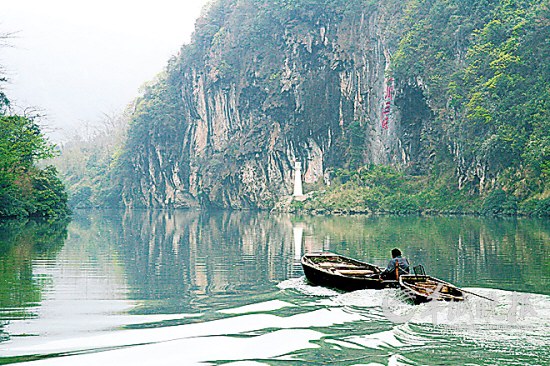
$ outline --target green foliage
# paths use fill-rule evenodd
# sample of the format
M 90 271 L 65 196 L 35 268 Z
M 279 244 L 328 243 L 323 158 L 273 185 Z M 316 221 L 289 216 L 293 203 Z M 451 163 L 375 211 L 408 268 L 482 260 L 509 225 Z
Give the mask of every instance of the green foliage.
M 520 205 L 520 210 L 523 214 L 527 214 L 532 216 L 543 217 L 550 217 L 550 197 L 543 199 L 531 199 L 525 202 Z
M 120 115 L 104 115 L 103 119 L 97 123 L 94 130 L 86 137 L 75 135 L 62 146 L 60 155 L 52 159 L 51 163 L 57 167 L 67 187 L 69 207 L 74 209 L 98 207 L 100 206 L 113 208 L 121 206 L 120 183 L 124 140 L 126 139 L 126 132 L 128 117 L 127 112 Z M 135 126 L 145 130 L 146 126 Z
M 51 167 L 41 169 L 36 166 L 36 162 L 53 156 L 53 147 L 42 134 L 38 125 L 31 119 L 20 116 L 10 116 L 0 115 L 0 217 L 30 216 L 59 217 L 65 216 L 69 213 L 66 206 L 67 198 L 63 185 L 57 176 L 57 171 Z
M 335 175 L 339 182 L 344 184 L 349 182 L 355 185 L 366 187 L 371 189 L 376 188 L 381 189 L 385 192 L 394 189 L 398 187 L 402 187 L 405 180 L 404 174 L 393 167 L 381 165 L 368 165 L 360 168 L 356 170 L 338 169 L 335 171 Z
M 384 200 L 390 188 L 402 175 L 390 167 L 380 166 L 371 166 L 355 170 L 339 169 L 334 172 L 333 184 L 323 193 L 316 195 L 312 201 L 307 201 L 304 207 L 306 209 L 323 210 L 337 212 L 373 212 L 386 208 L 386 202 Z
M 533 214 L 537 216 L 543 217 L 550 217 L 550 197 L 548 198 L 537 201 L 536 205 L 533 211 Z
M 72 193 L 71 197 L 68 203 L 70 207 L 81 208 L 88 208 L 92 207 L 90 200 L 93 192 L 91 187 L 87 186 L 81 186 L 76 189 L 76 191 Z
M 38 170 L 32 177 L 32 195 L 33 193 L 32 201 L 33 209 L 31 212 L 33 216 L 50 217 L 64 217 L 67 213 L 67 195 L 64 184 L 60 181 L 56 167 L 49 166 L 44 169 Z
M 489 194 L 485 199 L 483 203 L 482 209 L 483 213 L 488 214 L 497 215 L 501 214 L 506 215 L 515 215 L 517 212 L 517 201 L 515 197 L 507 194 L 504 190 L 500 189 L 496 189 L 489 193 Z
M 420 213 L 421 209 L 418 201 L 414 195 L 408 195 L 400 193 L 395 193 L 397 194 L 392 194 L 385 197 L 382 202 L 382 206 L 384 210 L 390 213 L 399 214 L 411 214 Z
M 398 22 L 396 33 L 400 35 L 398 48 L 392 60 L 395 77 L 402 80 L 423 80 L 423 90 L 443 132 L 460 153 L 460 160 L 479 162 L 485 167 L 488 175 L 497 178 L 502 186 L 525 186 L 529 180 L 529 191 L 521 193 L 521 189 L 515 189 L 517 195 L 533 195 L 545 190 L 549 181 L 550 141 L 548 132 L 550 128 L 550 90 L 547 85 L 550 78 L 550 10 L 547 2 L 539 0 L 463 1 L 453 0 L 405 1 L 402 20 Z M 502 177 L 509 168 L 512 173 Z
M 291 203 L 291 208 L 290 206 L 291 211 L 299 211 L 303 209 L 304 207 L 304 203 L 300 201 L 296 201 L 294 199 Z
M 533 131 L 533 114 L 544 118 L 540 121 L 546 128 L 550 127 L 548 119 L 549 115 L 542 103 L 548 96 L 547 82 L 540 82 L 550 76 L 545 60 L 549 54 L 535 55 L 530 47 L 539 47 L 549 49 L 547 44 L 533 44 L 533 37 L 540 38 L 540 32 L 548 37 L 548 30 L 536 25 L 534 11 L 527 11 L 536 2 L 505 1 L 495 10 L 494 18 L 482 28 L 474 33 L 474 41 L 467 54 L 468 65 L 461 76 L 464 83 L 461 93 L 466 102 L 463 107 L 466 118 L 462 123 L 468 126 L 477 126 L 475 133 L 483 132 L 477 137 L 478 142 L 475 146 L 481 145 L 484 157 L 494 163 L 494 169 L 498 170 L 521 163 L 521 156 L 527 157 L 531 153 L 527 147 Z M 524 48 L 524 43 L 531 43 L 528 49 Z M 543 141 L 536 137 L 538 144 Z M 535 42 L 541 42 L 544 37 Z M 537 131 L 537 137 L 541 131 Z
M 29 168 L 37 161 L 43 159 L 48 158 L 53 156 L 53 147 L 47 141 L 42 134 L 38 125 L 32 120 L 28 118 L 19 116 L 0 116 L 0 170 L 3 172 L 12 171 L 18 168 Z
M 390 166 L 372 165 L 362 167 L 357 170 L 340 169 L 335 171 L 333 182 L 326 190 L 318 192 L 311 199 L 304 202 L 303 206 L 294 208 L 306 211 L 352 213 L 379 213 L 402 214 L 437 213 L 455 214 L 460 213 L 480 213 L 480 204 L 479 199 L 455 188 L 447 182 L 439 180 L 431 180 L 426 177 L 417 177 L 409 176 Z

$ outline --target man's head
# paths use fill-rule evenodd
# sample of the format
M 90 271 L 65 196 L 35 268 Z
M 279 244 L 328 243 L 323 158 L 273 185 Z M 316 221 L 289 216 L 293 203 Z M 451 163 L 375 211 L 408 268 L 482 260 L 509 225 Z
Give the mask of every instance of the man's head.
M 392 248 L 391 255 L 392 253 L 392 258 L 395 258 L 402 255 L 401 251 L 399 249 L 395 248 L 393 250 Z

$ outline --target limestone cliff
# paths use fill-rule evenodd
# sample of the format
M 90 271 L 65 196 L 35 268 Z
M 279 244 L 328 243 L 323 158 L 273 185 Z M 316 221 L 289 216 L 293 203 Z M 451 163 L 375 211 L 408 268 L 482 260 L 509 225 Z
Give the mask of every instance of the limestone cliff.
M 329 178 L 328 172 L 336 167 L 395 163 L 404 165 L 415 163 L 422 154 L 422 147 L 415 143 L 424 123 L 430 118 L 429 113 L 420 114 L 415 122 L 404 126 L 394 102 L 396 96 L 395 83 L 387 73 L 393 47 L 385 38 L 384 27 L 390 14 L 375 4 L 355 11 L 353 3 L 331 7 L 320 1 L 312 6 L 278 9 L 279 3 L 256 1 L 218 1 L 210 6 L 198 23 L 193 43 L 183 48 L 178 58 L 172 60 L 165 74 L 147 89 L 143 97 L 136 103 L 135 118 L 128 145 L 134 147 L 126 156 L 130 168 L 123 185 L 123 200 L 129 206 L 191 207 L 201 205 L 237 208 L 269 207 L 282 196 L 291 194 L 294 161 L 303 163 L 305 184 Z M 414 96 L 407 94 L 402 103 L 418 103 Z
M 296 161 L 302 163 L 305 184 L 331 179 L 330 172 L 336 168 L 357 168 L 366 164 L 393 164 L 413 174 L 423 174 L 429 169 L 438 149 L 454 155 L 459 168 L 466 157 L 458 151 L 464 148 L 433 121 L 449 111 L 444 95 L 438 96 L 432 79 L 428 85 L 422 78 L 430 72 L 393 70 L 392 61 L 396 52 L 403 58 L 402 41 L 408 14 L 415 11 L 412 2 L 355 0 L 351 1 L 219 0 L 209 5 L 197 23 L 192 43 L 183 47 L 179 55 L 171 60 L 165 72 L 147 88 L 137 101 L 120 172 L 122 199 L 125 205 L 135 207 L 188 207 L 209 206 L 229 208 L 269 208 L 282 197 L 292 193 L 293 167 Z M 459 65 L 467 48 L 469 33 L 452 35 L 447 57 Z M 463 181 L 471 180 L 465 172 Z M 404 19 L 400 28 L 395 25 Z

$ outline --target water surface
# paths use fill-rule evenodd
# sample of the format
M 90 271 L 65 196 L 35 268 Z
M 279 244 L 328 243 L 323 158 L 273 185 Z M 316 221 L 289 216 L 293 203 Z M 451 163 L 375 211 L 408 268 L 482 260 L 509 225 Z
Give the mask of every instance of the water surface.
M 550 302 L 550 222 L 537 220 L 511 219 L 392 217 L 303 217 L 246 212 L 146 211 L 78 211 L 70 224 L 6 222 L 0 225 L 0 364 L 19 363 L 37 365 L 169 365 L 218 364 L 247 365 L 308 364 L 367 365 L 473 364 L 542 365 L 549 356 Z M 464 303 L 411 305 L 403 301 L 396 290 L 367 290 L 344 293 L 307 284 L 298 261 L 303 252 L 329 250 L 385 266 L 392 248 L 398 246 L 414 264 L 423 263 L 429 273 L 496 301 L 469 295 Z

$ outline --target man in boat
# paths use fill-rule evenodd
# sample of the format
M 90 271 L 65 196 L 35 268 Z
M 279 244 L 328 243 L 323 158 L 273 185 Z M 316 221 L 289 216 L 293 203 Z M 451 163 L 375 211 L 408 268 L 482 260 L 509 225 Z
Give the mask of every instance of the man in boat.
M 380 278 L 384 280 L 397 280 L 400 275 L 409 273 L 409 263 L 407 259 L 402 257 L 402 254 L 400 250 L 394 247 L 391 252 L 392 258 L 385 269 L 380 273 Z

